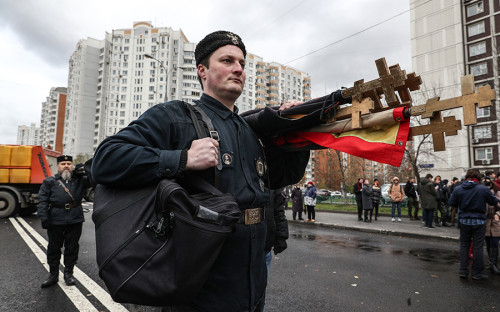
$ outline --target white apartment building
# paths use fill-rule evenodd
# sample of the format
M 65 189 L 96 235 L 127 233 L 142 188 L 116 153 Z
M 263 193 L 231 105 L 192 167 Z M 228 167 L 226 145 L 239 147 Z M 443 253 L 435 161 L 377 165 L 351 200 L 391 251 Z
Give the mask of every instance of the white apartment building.
M 106 43 L 109 48 L 109 53 L 103 52 L 102 59 L 108 60 L 104 63 L 108 70 L 108 77 L 102 77 L 101 81 L 107 81 L 107 85 L 103 85 L 102 90 L 106 90 L 107 100 L 105 105 L 100 104 L 100 112 L 96 114 L 94 149 L 106 137 L 114 134 L 137 118 L 149 108 L 156 104 L 161 103 L 169 99 L 181 99 L 190 103 L 201 96 L 201 88 L 197 80 L 194 52 L 195 45 L 189 42 L 181 30 L 175 31 L 168 27 L 156 28 L 149 22 L 135 22 L 132 29 L 121 29 L 113 30 Z M 105 70 L 99 73 L 104 75 Z
M 429 93 L 416 104 L 423 104 L 430 92 L 444 99 L 461 95 L 460 77 L 469 74 L 474 75 L 476 88 L 487 84 L 498 93 L 492 107 L 476 108 L 477 124 L 463 127 L 458 136 L 449 137 L 446 141 L 447 151 L 434 153 L 424 161 L 435 166 L 428 170 L 445 178 L 458 177 L 471 167 L 484 171 L 488 169 L 500 170 L 500 133 L 498 123 L 500 107 L 500 90 L 498 62 L 498 43 L 500 39 L 500 2 L 495 0 L 478 0 L 416 1 L 410 0 L 413 68 L 422 78 L 425 83 L 423 90 Z M 462 109 L 449 112 L 463 121 Z
M 35 123 L 31 123 L 30 126 L 23 125 L 19 126 L 18 127 L 17 144 L 22 145 L 39 145 L 41 144 L 40 137 L 40 129 L 38 126 L 37 128 Z
M 42 103 L 42 107 L 40 127 L 40 144 L 44 147 L 49 147 L 59 152 L 63 152 L 63 143 L 64 127 L 66 110 L 67 88 L 63 87 L 55 87 L 50 90 L 49 96 L 46 99 L 46 101 Z
M 292 100 L 307 101 L 311 100 L 311 79 L 309 75 L 291 67 L 285 66 L 275 62 L 265 62 L 262 57 L 247 52 L 245 68 L 246 80 L 244 91 L 235 103 L 242 112 L 256 108 L 262 108 L 266 106 L 275 106 L 288 100 Z
M 464 50 L 461 1 L 457 0 L 440 1 L 410 0 L 410 12 L 412 69 L 416 74 L 421 76 L 423 83 L 421 90 L 412 93 L 415 105 L 425 104 L 428 99 L 439 96 L 443 100 L 461 95 L 460 78 L 465 75 L 464 66 Z M 431 139 L 426 139 L 430 142 L 425 145 L 424 152 L 420 153 L 419 164 L 424 167 L 421 174 L 431 173 L 435 175 L 440 175 L 445 179 L 449 179 L 454 176 L 460 177 L 469 166 L 469 159 L 467 130 L 465 126 L 456 136 L 445 137 L 446 151 L 434 152 L 432 148 Z M 453 115 L 463 121 L 462 109 L 457 109 L 442 113 L 443 117 L 449 115 Z M 422 137 L 416 137 L 414 146 L 418 145 Z
M 68 82 L 68 97 L 67 120 L 65 127 L 64 152 L 74 154 L 92 154 L 103 139 L 116 133 L 138 117 L 152 106 L 169 100 L 178 99 L 188 102 L 193 102 L 201 96 L 202 90 L 197 78 L 197 71 L 194 53 L 196 44 L 189 42 L 182 30 L 174 30 L 169 27 L 154 27 L 150 22 L 141 21 L 133 23 L 133 27 L 128 29 L 117 29 L 105 34 L 105 40 L 86 39 L 79 42 L 71 58 Z M 293 99 L 306 101 L 311 99 L 311 79 L 307 73 L 274 62 L 268 63 L 258 56 L 248 53 L 246 71 L 247 77 L 244 91 L 236 103 L 241 112 L 268 105 L 276 105 L 289 99 Z
M 102 100 L 98 95 L 98 88 L 101 50 L 104 46 L 104 41 L 91 38 L 78 41 L 76 48 L 69 61 L 68 89 L 68 96 L 66 110 L 66 118 L 64 128 L 63 153 L 71 155 L 78 155 L 93 154 L 94 131 L 96 108 L 96 103 Z

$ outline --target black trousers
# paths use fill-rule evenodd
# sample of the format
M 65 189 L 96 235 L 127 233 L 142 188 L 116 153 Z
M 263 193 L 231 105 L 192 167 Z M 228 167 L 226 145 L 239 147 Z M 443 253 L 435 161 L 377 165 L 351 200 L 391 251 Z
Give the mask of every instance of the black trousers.
M 362 204 L 362 199 L 356 199 L 358 214 L 358 220 L 361 220 L 362 218 L 363 209 Z
M 307 211 L 308 220 L 309 219 L 315 219 L 315 206 L 310 206 L 306 205 Z
M 483 273 L 484 269 L 484 258 L 483 254 L 486 228 L 486 224 L 472 226 L 468 225 L 460 224 L 460 273 L 468 275 L 468 260 L 469 248 L 472 241 L 473 243 L 473 255 L 472 272 L 472 276 L 479 276 Z
M 61 256 L 61 250 L 64 244 L 64 264 L 66 268 L 72 270 L 78 259 L 79 245 L 79 241 L 82 231 L 82 222 L 78 223 L 65 225 L 51 225 L 47 230 L 48 237 L 49 239 L 47 253 L 47 262 L 51 268 L 56 267 L 58 268 Z

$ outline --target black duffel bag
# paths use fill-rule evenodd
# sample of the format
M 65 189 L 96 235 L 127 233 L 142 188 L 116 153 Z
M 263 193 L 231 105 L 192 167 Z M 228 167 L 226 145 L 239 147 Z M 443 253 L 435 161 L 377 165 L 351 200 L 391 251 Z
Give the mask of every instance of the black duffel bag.
M 134 190 L 110 188 L 102 185 L 97 186 L 92 218 L 96 229 L 96 253 L 100 276 L 104 281 L 113 299 L 118 302 L 154 306 L 185 304 L 198 293 L 206 280 L 212 266 L 217 258 L 226 238 L 231 232 L 241 213 L 237 204 L 231 194 L 223 194 L 205 180 L 193 176 L 189 184 L 200 190 L 209 190 L 195 194 L 189 194 L 184 187 L 172 180 L 163 180 L 157 185 Z

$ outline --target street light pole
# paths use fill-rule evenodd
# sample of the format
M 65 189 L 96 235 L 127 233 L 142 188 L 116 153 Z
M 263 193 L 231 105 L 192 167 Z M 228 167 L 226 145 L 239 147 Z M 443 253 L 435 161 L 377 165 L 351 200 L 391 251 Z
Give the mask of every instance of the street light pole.
M 167 88 L 168 86 L 168 79 L 170 71 L 174 69 L 180 69 L 184 70 L 188 68 L 184 67 L 181 67 L 183 66 L 178 67 L 174 64 L 172 68 L 171 68 L 167 71 L 162 62 L 149 54 L 144 54 L 145 57 L 149 59 L 152 59 L 158 62 L 161 68 L 166 72 L 165 91 L 165 102 L 169 101 L 168 100 Z
M 167 91 L 168 93 L 168 75 L 171 69 L 167 71 L 167 69 L 166 69 L 161 61 L 154 57 L 149 54 L 144 54 L 144 55 L 146 58 L 155 60 L 165 72 L 166 73 L 165 78 L 165 102 L 169 101 L 168 100 Z

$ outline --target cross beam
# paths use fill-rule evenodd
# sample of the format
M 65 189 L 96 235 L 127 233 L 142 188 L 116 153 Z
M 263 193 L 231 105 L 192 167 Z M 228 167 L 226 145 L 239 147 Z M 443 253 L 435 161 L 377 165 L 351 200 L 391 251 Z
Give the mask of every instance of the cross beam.
M 481 108 L 483 107 L 492 106 L 491 101 L 495 99 L 495 91 L 488 85 L 477 88 L 479 89 L 474 94 L 474 82 L 473 75 L 468 75 L 461 78 L 462 91 L 462 96 L 457 97 L 444 100 L 442 100 L 438 97 L 429 99 L 425 105 L 416 106 L 411 108 L 411 113 L 414 117 L 419 115 L 423 118 L 431 118 L 438 112 L 462 107 L 464 118 L 464 125 L 471 125 L 477 123 L 476 106 Z
M 444 135 L 449 136 L 458 134 L 458 130 L 462 130 L 461 122 L 455 118 L 455 116 L 444 117 L 443 122 L 441 119 L 441 112 L 437 111 L 430 119 L 430 124 L 421 126 L 413 127 L 410 128 L 409 137 L 420 135 L 431 134 L 433 139 L 434 151 L 444 151 L 446 150 L 445 146 Z
M 380 99 L 384 96 L 388 106 L 391 107 L 401 105 L 400 98 L 403 104 L 411 104 L 411 100 L 410 91 L 414 91 L 419 89 L 422 82 L 420 76 L 416 76 L 414 73 L 406 74 L 406 71 L 402 70 L 399 65 L 394 65 L 388 68 L 385 58 L 382 58 L 375 61 L 379 77 L 380 78 L 367 82 L 362 79 L 355 82 L 353 87 L 342 91 L 343 98 L 352 96 L 353 101 L 361 102 L 363 98 L 370 97 L 374 102 L 374 107 L 377 109 L 381 109 L 384 107 Z

